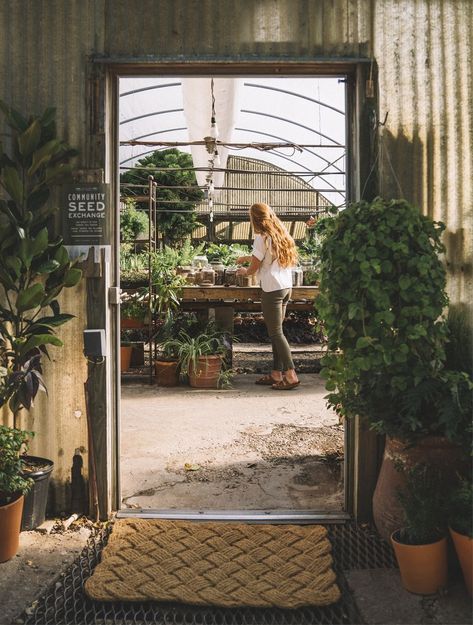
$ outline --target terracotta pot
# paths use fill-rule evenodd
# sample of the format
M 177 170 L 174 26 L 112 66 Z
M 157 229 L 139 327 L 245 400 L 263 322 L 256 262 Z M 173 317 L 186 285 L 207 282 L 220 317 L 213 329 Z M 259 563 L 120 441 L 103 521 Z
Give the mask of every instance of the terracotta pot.
M 155 363 L 155 372 L 157 380 L 157 385 L 165 387 L 173 387 L 179 385 L 179 364 L 177 361 L 173 361 L 157 360 Z
M 391 535 L 391 540 L 399 566 L 402 584 L 405 589 L 412 593 L 424 595 L 434 594 L 447 583 L 447 540 L 445 536 L 438 541 L 427 545 L 407 545 L 396 541 L 396 531 Z
M 455 481 L 457 472 L 463 475 L 468 469 L 468 464 L 462 448 L 449 442 L 446 438 L 431 436 L 420 440 L 414 447 L 408 447 L 407 443 L 398 439 L 386 437 L 386 444 L 382 463 L 373 497 L 373 518 L 379 533 L 385 540 L 389 541 L 391 534 L 404 524 L 403 512 L 398 497 L 398 490 L 403 488 L 406 482 L 405 472 L 397 470 L 394 465 L 398 462 L 408 469 L 420 463 L 425 463 L 432 466 L 441 467 L 446 480 Z
M 450 528 L 450 534 L 452 538 L 460 565 L 462 570 L 465 583 L 468 593 L 473 597 L 473 539 L 466 535 L 461 534 Z
M 196 369 L 191 365 L 189 368 L 189 382 L 191 387 L 198 388 L 217 388 L 219 377 L 222 365 L 222 357 L 218 355 L 214 355 L 210 356 L 203 356 L 198 358 Z
M 123 372 L 129 370 L 130 366 L 132 350 L 132 346 L 121 346 L 120 351 L 120 364 L 121 372 Z
M 23 494 L 12 502 L 6 505 L 0 506 L 0 562 L 4 562 L 14 557 L 18 550 L 20 530 L 24 499 Z
M 143 328 L 145 327 L 145 323 L 144 319 L 131 318 L 127 317 L 122 317 L 120 320 L 121 329 L 138 329 Z

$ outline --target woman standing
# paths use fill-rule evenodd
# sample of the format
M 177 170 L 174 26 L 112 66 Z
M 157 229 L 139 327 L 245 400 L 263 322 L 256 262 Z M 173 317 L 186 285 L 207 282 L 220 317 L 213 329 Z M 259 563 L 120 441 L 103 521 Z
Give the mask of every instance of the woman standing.
M 262 377 L 255 384 L 270 385 L 277 390 L 291 390 L 300 384 L 296 374 L 289 345 L 283 333 L 282 323 L 285 317 L 286 307 L 291 295 L 292 283 L 292 270 L 298 258 L 294 241 L 287 231 L 283 224 L 268 205 L 264 203 L 256 203 L 251 206 L 249 213 L 252 226 L 255 235 L 252 255 L 238 258 L 237 263 L 249 263 L 248 268 L 238 268 L 238 275 L 252 275 L 258 272 L 262 290 L 261 298 L 263 315 L 272 344 L 273 360 L 273 369 L 270 374 Z

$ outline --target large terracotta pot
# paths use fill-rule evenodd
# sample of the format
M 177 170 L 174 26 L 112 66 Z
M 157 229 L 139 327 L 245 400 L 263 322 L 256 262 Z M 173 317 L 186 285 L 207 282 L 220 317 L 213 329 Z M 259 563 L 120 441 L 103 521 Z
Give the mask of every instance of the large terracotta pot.
M 121 346 L 120 351 L 120 365 L 121 373 L 130 369 L 131 356 L 132 352 L 132 346 Z
M 222 357 L 218 355 L 213 355 L 211 356 L 203 356 L 198 358 L 196 367 L 195 368 L 191 365 L 189 368 L 189 382 L 191 387 L 198 388 L 217 388 L 220 373 L 222 365 Z
M 120 321 L 121 329 L 140 329 L 145 327 L 145 322 L 143 318 L 141 318 L 121 317 Z
M 409 447 L 407 443 L 398 439 L 387 437 L 383 460 L 373 498 L 373 518 L 379 533 L 385 540 L 389 541 L 391 534 L 403 525 L 404 521 L 402 509 L 398 497 L 398 490 L 403 488 L 406 482 L 405 471 L 398 471 L 395 466 L 397 462 L 408 470 L 417 464 L 422 463 L 441 468 L 446 480 L 456 481 L 456 473 L 464 474 L 468 469 L 468 463 L 461 447 L 453 444 L 443 437 L 430 436 L 420 440 L 414 447 Z
M 450 528 L 450 532 L 460 564 L 468 593 L 472 596 L 473 592 L 473 539 L 468 536 L 461 534 Z
M 0 562 L 4 562 L 14 557 L 18 550 L 19 544 L 19 539 L 22 515 L 24 499 L 23 494 L 7 505 L 0 506 Z
M 436 542 L 426 545 L 408 545 L 398 542 L 396 532 L 391 535 L 391 540 L 399 566 L 402 584 L 405 589 L 412 593 L 425 595 L 434 594 L 447 583 L 447 541 L 445 537 Z
M 155 363 L 155 372 L 158 386 L 169 387 L 173 387 L 179 385 L 179 365 L 178 361 L 162 360 L 156 360 Z

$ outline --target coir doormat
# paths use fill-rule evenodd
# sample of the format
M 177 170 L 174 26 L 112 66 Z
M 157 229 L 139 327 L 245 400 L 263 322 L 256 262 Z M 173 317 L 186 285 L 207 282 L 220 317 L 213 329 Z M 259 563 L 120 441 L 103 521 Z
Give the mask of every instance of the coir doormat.
M 117 521 L 102 555 L 102 559 L 85 585 L 86 594 L 93 599 L 103 601 L 176 601 L 187 604 L 232 607 L 240 606 L 294 608 L 311 605 L 324 606 L 335 602 L 341 597 L 332 566 L 331 545 L 327 537 L 327 530 L 322 526 L 264 525 L 131 519 Z

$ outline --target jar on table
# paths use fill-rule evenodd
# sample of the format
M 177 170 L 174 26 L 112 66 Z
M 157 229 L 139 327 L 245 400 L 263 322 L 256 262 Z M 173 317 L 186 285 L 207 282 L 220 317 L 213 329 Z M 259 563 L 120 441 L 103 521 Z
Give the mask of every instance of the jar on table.
M 208 265 L 208 260 L 207 256 L 203 255 L 197 255 L 193 258 L 192 262 L 192 266 L 195 268 L 202 268 Z
M 224 280 L 224 284 L 230 286 L 234 286 L 236 285 L 237 277 L 237 268 L 235 267 L 228 267 L 225 269 Z
M 225 266 L 220 262 L 212 262 L 211 265 L 215 272 L 215 285 L 223 285 L 224 283 Z
M 214 286 L 215 282 L 215 270 L 209 265 L 208 265 L 201 270 L 201 282 L 198 283 L 202 286 Z
M 195 283 L 195 273 L 194 269 L 190 269 L 190 270 L 185 277 L 186 279 L 187 284 L 192 285 L 196 284 Z
M 292 283 L 293 287 L 297 287 L 302 286 L 303 282 L 303 272 L 301 267 L 294 267 L 292 270 Z
M 248 287 L 252 285 L 252 280 L 253 276 L 242 275 L 238 275 L 237 274 L 236 281 L 237 286 L 244 287 Z

